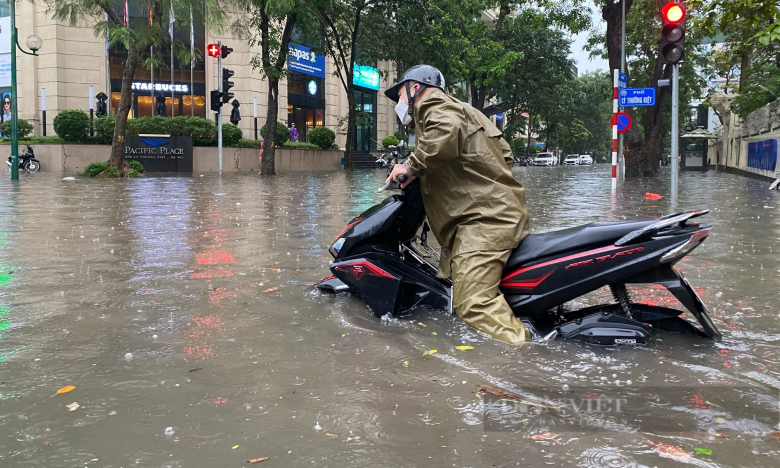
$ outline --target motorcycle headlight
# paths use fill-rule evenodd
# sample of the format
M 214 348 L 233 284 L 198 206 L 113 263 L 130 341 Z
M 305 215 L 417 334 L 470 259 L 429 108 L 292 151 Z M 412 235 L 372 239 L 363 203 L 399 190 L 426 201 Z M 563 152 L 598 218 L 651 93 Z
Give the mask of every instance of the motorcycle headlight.
M 343 246 L 345 242 L 346 239 L 342 237 L 342 238 L 337 239 L 332 245 L 329 250 L 332 256 L 335 258 Z

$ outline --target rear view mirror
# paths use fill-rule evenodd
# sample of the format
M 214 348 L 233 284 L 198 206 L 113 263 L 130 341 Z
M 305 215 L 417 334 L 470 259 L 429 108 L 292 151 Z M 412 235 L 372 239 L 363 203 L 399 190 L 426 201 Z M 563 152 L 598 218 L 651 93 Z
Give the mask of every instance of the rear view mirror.
M 405 145 L 403 140 L 399 141 L 398 146 L 397 144 L 398 149 L 403 149 Z

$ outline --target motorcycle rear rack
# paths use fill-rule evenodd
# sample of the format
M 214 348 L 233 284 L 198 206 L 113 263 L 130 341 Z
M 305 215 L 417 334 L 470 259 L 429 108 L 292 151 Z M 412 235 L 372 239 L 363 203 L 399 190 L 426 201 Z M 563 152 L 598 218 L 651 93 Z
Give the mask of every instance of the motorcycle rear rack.
M 643 228 L 631 232 L 627 234 L 614 243 L 615 246 L 625 245 L 642 237 L 653 234 L 665 228 L 677 225 L 682 225 L 689 219 L 705 215 L 710 211 L 706 209 L 704 210 L 692 210 L 680 213 L 667 215 L 663 217 L 657 222 Z

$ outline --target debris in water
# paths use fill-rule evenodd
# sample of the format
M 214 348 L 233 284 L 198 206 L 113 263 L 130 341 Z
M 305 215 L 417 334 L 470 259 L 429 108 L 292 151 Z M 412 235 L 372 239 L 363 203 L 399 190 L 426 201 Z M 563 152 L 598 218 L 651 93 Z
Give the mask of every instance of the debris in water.
M 204 369 L 201 367 L 197 367 L 199 368 L 195 368 L 188 371 L 190 373 L 198 371 Z
M 478 388 L 478 392 L 486 392 L 500 397 L 505 398 L 521 401 L 524 399 L 516 394 L 499 388 L 488 385 L 482 385 Z
M 173 428 L 174 427 L 167 427 L 164 432 L 164 434 L 168 436 L 172 436 L 175 432 Z
M 650 200 L 658 200 L 664 197 L 661 196 L 661 195 L 649 192 L 646 192 L 646 198 Z
M 682 448 L 661 442 L 656 443 L 648 442 L 647 445 L 662 457 L 671 459 L 682 462 L 689 462 L 691 459 L 690 454 Z
M 232 450 L 234 450 L 238 448 L 240 446 L 238 445 L 234 445 L 232 448 Z
M 694 452 L 697 454 L 706 455 L 710 455 L 712 454 L 712 450 L 711 449 L 703 448 L 694 448 Z
M 66 405 L 66 409 L 67 407 L 69 411 L 74 411 L 80 407 L 80 406 L 77 402 L 73 402 L 73 403 Z
M 437 351 L 436 349 L 431 349 L 423 354 L 423 356 L 428 355 L 432 355 L 438 352 Z
M 258 463 L 268 460 L 270 457 L 259 457 L 261 458 L 251 459 L 246 462 L 251 464 Z
M 216 196 L 222 196 L 226 195 L 226 193 L 215 193 Z
M 318 431 L 322 430 L 323 429 L 321 425 L 320 425 L 318 421 L 317 421 L 314 427 L 315 430 Z
M 67 387 L 63 387 L 58 390 L 57 389 L 57 394 L 67 393 L 72 391 L 77 387 L 73 386 L 65 386 Z
M 404 361 L 403 364 L 404 367 L 408 367 L 409 365 L 409 361 Z
M 279 288 L 275 287 L 270 287 L 272 288 L 269 288 L 263 291 L 263 293 L 272 292 L 277 290 Z
M 544 433 L 534 434 L 530 437 L 535 441 L 548 441 L 550 440 L 555 441 L 557 437 L 557 434 L 551 432 L 548 432 Z
M 76 180 L 75 177 L 72 177 L 68 176 L 70 177 L 65 177 L 61 180 L 66 181 L 74 181 Z
M 474 347 L 469 345 L 463 345 L 459 346 L 456 346 L 456 349 L 461 350 L 469 350 L 474 349 Z
M 129 361 L 133 359 L 133 354 L 129 352 L 125 354 L 124 357 L 125 360 Z
M 428 326 L 421 322 L 418 322 L 418 326 L 419 325 L 423 327 L 427 327 Z

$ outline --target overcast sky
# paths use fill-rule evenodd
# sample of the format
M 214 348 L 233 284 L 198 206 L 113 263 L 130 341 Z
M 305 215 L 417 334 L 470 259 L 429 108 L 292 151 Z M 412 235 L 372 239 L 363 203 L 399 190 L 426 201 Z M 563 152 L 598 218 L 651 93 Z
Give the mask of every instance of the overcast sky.
M 607 61 L 600 58 L 590 59 L 587 51 L 581 49 L 586 43 L 590 32 L 586 31 L 572 37 L 574 41 L 571 46 L 572 57 L 576 63 L 579 73 L 582 74 L 588 71 L 601 69 L 606 71 L 609 67 Z M 591 11 L 592 23 L 593 27 L 598 31 L 603 34 L 606 28 L 606 26 L 601 17 L 600 11 L 594 6 L 592 1 L 588 0 L 587 4 Z

